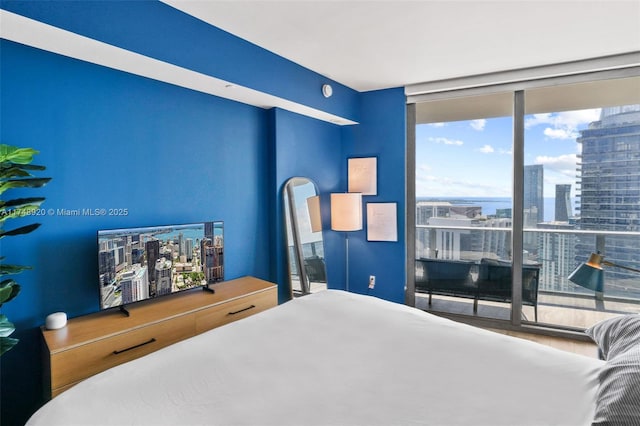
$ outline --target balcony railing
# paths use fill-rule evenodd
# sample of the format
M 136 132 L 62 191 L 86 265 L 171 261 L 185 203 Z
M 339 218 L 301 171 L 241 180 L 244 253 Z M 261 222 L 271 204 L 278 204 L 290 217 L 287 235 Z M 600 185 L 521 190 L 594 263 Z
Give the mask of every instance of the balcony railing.
M 538 290 L 542 293 L 571 295 L 578 297 L 590 297 L 593 293 L 568 281 L 568 276 L 582 262 L 586 261 L 591 252 L 602 252 L 608 260 L 621 265 L 638 268 L 640 257 L 640 244 L 628 245 L 629 238 L 637 238 L 640 243 L 640 232 L 626 231 L 590 230 L 546 228 L 524 228 L 525 251 L 523 261 L 541 264 L 540 285 Z M 433 225 L 417 225 L 416 257 L 474 261 L 478 262 L 485 257 L 510 261 L 510 247 L 503 246 L 510 244 L 509 234 L 513 231 L 510 227 Z M 640 303 L 640 276 L 610 266 L 606 271 L 605 298 Z M 503 234 L 502 238 L 486 238 L 486 233 Z
M 593 252 L 625 254 L 628 249 L 627 258 L 605 257 L 614 263 L 637 268 L 640 257 L 640 232 L 564 229 L 524 228 L 524 242 L 521 311 L 523 322 L 534 321 L 547 327 L 574 330 L 584 330 L 600 321 L 626 313 L 640 313 L 640 276 L 627 273 L 612 267 L 606 267 L 604 293 L 597 293 L 579 286 L 568 280 L 568 276 Z M 503 277 L 506 296 L 500 301 L 493 297 L 486 297 L 487 277 L 482 268 L 491 258 L 507 265 L 511 264 L 510 247 L 500 247 L 500 243 L 510 246 L 512 229 L 508 227 L 417 225 L 416 258 L 428 259 L 416 263 L 415 279 L 416 285 L 416 307 L 438 313 L 464 315 L 492 320 L 511 320 L 510 279 Z M 469 264 L 469 277 L 459 281 L 463 283 L 452 291 L 448 282 L 459 277 L 442 277 L 428 271 L 426 266 L 436 258 L 442 263 Z M 533 288 L 524 271 L 528 268 L 540 269 L 535 294 L 526 295 Z M 492 249 L 483 249 L 481 244 L 488 241 L 493 244 Z M 451 247 L 458 246 L 457 252 L 441 247 L 443 242 Z M 489 279 L 492 283 L 497 278 L 494 273 Z M 450 270 L 446 265 L 437 272 Z M 536 252 L 526 251 L 533 246 Z M 623 243 L 633 243 L 626 248 Z M 507 253 L 501 257 L 498 252 Z M 475 238 L 477 244 L 472 247 Z

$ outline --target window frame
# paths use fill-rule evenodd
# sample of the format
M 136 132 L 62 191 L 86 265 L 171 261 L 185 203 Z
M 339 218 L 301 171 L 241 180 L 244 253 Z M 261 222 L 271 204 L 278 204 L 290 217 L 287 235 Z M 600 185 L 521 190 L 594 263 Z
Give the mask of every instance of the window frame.
M 560 87 L 580 83 L 605 81 L 640 76 L 640 51 L 626 54 L 504 72 L 424 83 L 405 87 L 407 127 L 406 158 L 406 229 L 407 279 L 405 289 L 405 304 L 415 307 L 416 191 L 416 127 L 418 123 L 418 107 L 421 102 L 452 100 L 473 96 L 488 96 L 511 91 L 513 98 L 513 152 L 512 163 L 513 171 L 512 194 L 513 209 L 512 238 L 512 253 L 522 253 L 524 233 L 523 215 L 524 179 L 525 115 L 532 112 L 526 111 L 525 94 L 527 90 Z M 444 313 L 441 315 L 475 325 L 573 338 L 581 340 L 589 340 L 583 330 L 557 325 L 522 322 L 522 302 L 521 297 L 523 256 L 513 256 L 513 299 L 511 305 L 511 316 L 509 321 Z

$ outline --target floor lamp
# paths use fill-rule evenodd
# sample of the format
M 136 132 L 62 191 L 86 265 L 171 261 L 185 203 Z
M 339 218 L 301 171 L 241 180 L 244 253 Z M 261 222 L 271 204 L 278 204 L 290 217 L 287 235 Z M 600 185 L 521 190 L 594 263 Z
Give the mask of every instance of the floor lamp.
M 335 231 L 345 232 L 346 264 L 345 268 L 346 272 L 346 290 L 349 291 L 349 257 L 348 232 L 362 230 L 362 193 L 331 193 L 331 229 Z
M 587 262 L 580 264 L 576 270 L 569 275 L 568 279 L 576 284 L 591 290 L 594 290 L 596 294 L 596 299 L 603 300 L 604 286 L 604 271 L 602 265 L 615 267 L 635 272 L 640 273 L 640 270 L 616 264 L 605 260 L 603 255 L 596 253 L 592 253 Z

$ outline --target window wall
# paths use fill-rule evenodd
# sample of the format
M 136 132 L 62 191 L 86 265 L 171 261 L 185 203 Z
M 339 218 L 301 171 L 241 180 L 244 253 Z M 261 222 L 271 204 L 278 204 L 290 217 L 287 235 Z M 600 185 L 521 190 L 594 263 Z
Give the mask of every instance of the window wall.
M 420 109 L 423 119 L 416 127 L 416 230 L 417 288 L 416 303 L 420 308 L 463 313 L 470 311 L 476 296 L 474 284 L 478 276 L 480 263 L 488 260 L 509 260 L 511 256 L 512 200 L 512 122 L 510 95 L 494 97 L 496 108 L 490 115 L 480 108 L 467 110 L 464 114 L 445 115 L 443 107 L 447 102 L 447 110 L 459 110 L 459 99 L 446 102 L 434 102 L 432 112 L 426 104 Z M 476 305 L 476 313 L 487 317 L 508 319 L 510 315 L 509 305 Z M 449 268 L 454 278 L 433 278 L 434 274 Z M 470 105 L 483 99 L 465 98 L 463 103 Z M 431 297 L 431 304 L 428 295 L 435 292 L 438 297 Z
M 524 178 L 540 173 L 535 187 L 525 187 L 524 224 L 524 241 L 526 260 L 541 264 L 541 277 L 539 290 L 540 322 L 567 327 L 585 328 L 605 318 L 627 312 L 640 312 L 640 273 L 625 268 L 640 269 L 640 158 L 640 84 L 636 78 L 623 78 L 525 90 L 524 145 Z M 574 270 L 589 259 L 592 253 L 600 254 L 605 262 L 614 263 L 619 266 L 603 266 L 603 280 L 600 288 L 594 288 L 583 280 L 570 278 Z M 544 210 L 536 220 L 527 212 Z M 535 193 L 542 194 L 542 198 L 528 197 Z
M 415 303 L 417 307 L 432 311 L 509 321 L 516 326 L 527 323 L 570 329 L 583 329 L 605 318 L 629 312 L 640 312 L 640 271 L 640 238 L 640 74 L 636 67 L 619 72 L 603 72 L 534 80 L 491 87 L 437 93 L 411 99 L 415 101 Z M 575 269 L 588 259 L 595 252 L 603 259 L 604 279 L 601 289 L 570 278 Z

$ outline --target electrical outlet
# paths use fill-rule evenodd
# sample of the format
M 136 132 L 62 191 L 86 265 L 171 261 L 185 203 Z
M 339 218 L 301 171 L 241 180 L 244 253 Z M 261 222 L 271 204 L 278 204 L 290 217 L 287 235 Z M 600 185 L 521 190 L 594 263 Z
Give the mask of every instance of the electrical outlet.
M 375 286 L 375 277 L 374 275 L 370 275 L 369 280 L 369 289 L 373 289 Z

